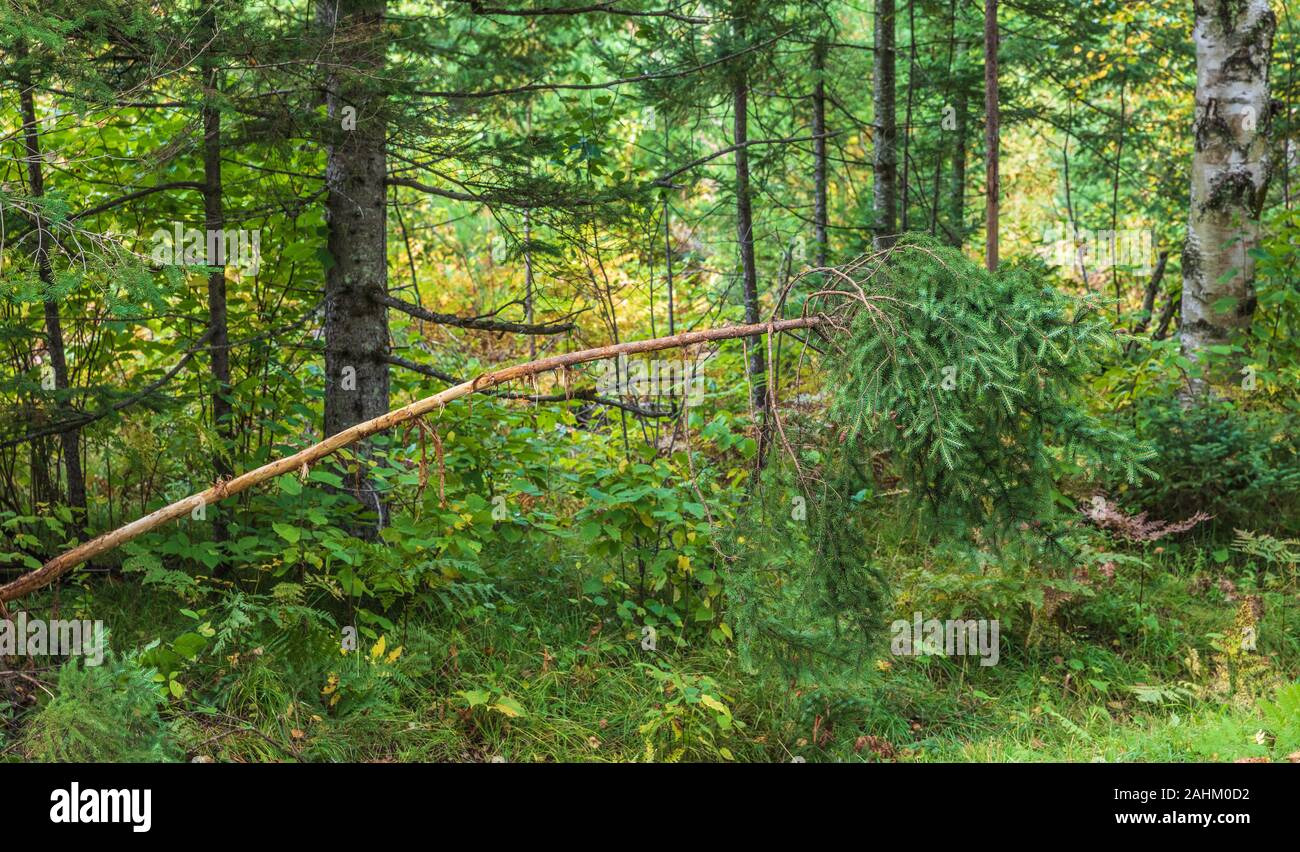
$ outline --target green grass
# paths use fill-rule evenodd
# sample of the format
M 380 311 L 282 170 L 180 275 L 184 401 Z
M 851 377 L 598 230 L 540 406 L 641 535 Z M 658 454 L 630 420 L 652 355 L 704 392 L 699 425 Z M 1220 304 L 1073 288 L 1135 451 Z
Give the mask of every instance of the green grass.
M 1297 676 L 1295 638 L 1280 632 L 1277 612 L 1266 614 L 1253 671 L 1242 670 L 1231 692 L 1214 671 L 1213 636 L 1231 631 L 1238 605 L 1216 591 L 1194 593 L 1192 547 L 1185 556 L 1159 554 L 1146 577 L 1124 576 L 1062 613 L 1062 623 L 1027 644 L 1024 623 L 1005 633 L 1000 664 L 981 668 L 977 658 L 890 657 L 886 643 L 847 680 L 798 682 L 744 672 L 732 647 L 701 638 L 692 648 L 643 651 L 636 635 L 575 593 L 572 579 L 520 572 L 503 586 L 510 598 L 463 620 L 448 616 L 402 619 L 379 656 L 370 655 L 369 640 L 356 654 L 315 655 L 255 624 L 232 651 L 205 656 L 183 674 L 185 697 L 166 701 L 159 717 L 127 702 L 83 720 L 83 684 L 66 673 L 48 683 L 54 696 L 16 718 L 5 746 L 8 759 L 212 758 L 216 760 L 610 762 L 654 760 L 823 761 L 1220 761 L 1266 757 L 1279 762 L 1300 747 L 1300 712 L 1290 705 L 1266 717 L 1266 702 Z M 94 610 L 109 624 L 118 661 L 158 636 L 171 637 L 191 626 L 174 601 L 125 583 L 92 586 Z M 942 596 L 899 548 L 894 554 L 902 606 L 936 611 Z M 116 742 L 109 715 L 119 711 L 133 718 L 132 740 Z

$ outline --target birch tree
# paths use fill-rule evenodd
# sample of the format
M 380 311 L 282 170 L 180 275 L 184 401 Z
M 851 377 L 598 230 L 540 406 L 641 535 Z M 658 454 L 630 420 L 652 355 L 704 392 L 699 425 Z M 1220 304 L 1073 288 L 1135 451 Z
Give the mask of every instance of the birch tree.
M 1198 0 L 1193 37 L 1197 56 L 1193 155 L 1188 234 L 1184 245 L 1181 342 L 1184 354 L 1196 361 L 1209 346 L 1222 344 L 1235 332 L 1248 328 L 1255 310 L 1254 261 L 1251 252 L 1259 243 L 1259 221 L 1271 170 L 1267 134 L 1270 116 L 1269 61 L 1277 22 L 1268 0 Z M 1192 394 L 1203 393 L 1209 384 L 1205 378 L 1195 378 L 1191 386 Z

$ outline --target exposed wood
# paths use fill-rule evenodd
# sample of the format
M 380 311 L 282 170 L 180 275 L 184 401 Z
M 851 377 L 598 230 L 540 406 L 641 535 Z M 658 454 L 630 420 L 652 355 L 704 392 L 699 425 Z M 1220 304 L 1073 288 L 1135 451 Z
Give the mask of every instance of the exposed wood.
M 0 587 L 0 605 L 44 587 L 76 566 L 118 547 L 158 527 L 280 475 L 299 471 L 340 450 L 371 436 L 444 408 L 452 401 L 518 379 L 580 364 L 630 354 L 690 346 L 698 343 L 748 337 L 816 326 L 824 321 L 819 315 L 796 319 L 718 328 L 589 349 L 540 359 L 488 373 L 364 422 L 358 423 L 292 455 L 275 460 L 235 478 L 170 504 L 119 528 L 101 535 L 50 560 L 41 567 Z

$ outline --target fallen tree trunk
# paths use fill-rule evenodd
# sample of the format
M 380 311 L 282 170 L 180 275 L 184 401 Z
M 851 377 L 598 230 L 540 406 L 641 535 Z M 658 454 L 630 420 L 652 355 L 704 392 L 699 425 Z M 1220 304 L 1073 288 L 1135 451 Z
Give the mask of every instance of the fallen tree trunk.
M 122 545 L 141 535 L 206 505 L 214 503 L 282 474 L 300 470 L 362 439 L 442 409 L 451 401 L 517 379 L 589 362 L 630 354 L 689 346 L 698 343 L 746 337 L 816 326 L 825 321 L 819 316 L 711 329 L 601 347 L 545 358 L 488 373 L 367 421 L 356 424 L 292 455 L 284 457 L 159 509 L 126 525 L 92 539 L 50 560 L 42 566 L 0 587 L 0 605 L 44 587 L 76 566 Z

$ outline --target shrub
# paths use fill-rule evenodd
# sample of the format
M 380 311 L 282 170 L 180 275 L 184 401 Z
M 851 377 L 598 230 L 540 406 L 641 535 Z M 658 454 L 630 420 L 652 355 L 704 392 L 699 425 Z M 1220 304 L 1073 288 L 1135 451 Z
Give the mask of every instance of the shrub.
M 1175 398 L 1145 399 L 1137 417 L 1139 434 L 1156 448 L 1157 456 L 1148 463 L 1160 476 L 1139 484 L 1132 493 L 1142 508 L 1159 517 L 1182 517 L 1197 511 L 1209 512 L 1223 529 L 1272 525 L 1271 532 L 1292 533 L 1300 521 L 1300 513 L 1286 510 L 1300 499 L 1300 416 L 1288 411 L 1243 408 L 1226 399 L 1184 409 Z
M 110 657 L 100 666 L 85 666 L 75 661 L 68 662 L 59 670 L 54 695 L 34 713 L 24 733 L 23 749 L 33 760 L 53 762 L 154 762 L 175 759 L 176 753 L 159 713 L 162 699 L 152 678 L 154 672 L 141 666 L 132 658 Z

